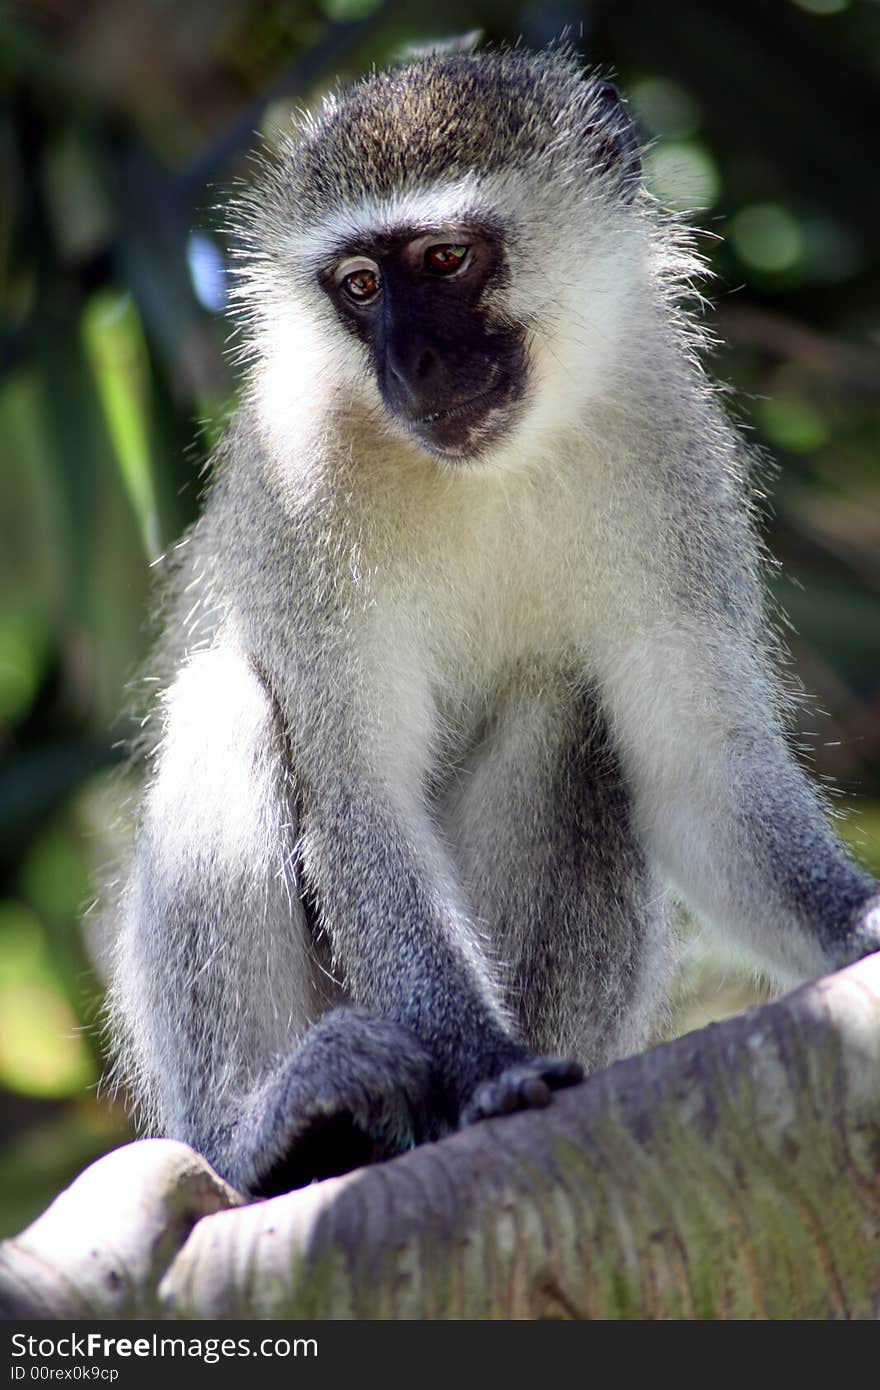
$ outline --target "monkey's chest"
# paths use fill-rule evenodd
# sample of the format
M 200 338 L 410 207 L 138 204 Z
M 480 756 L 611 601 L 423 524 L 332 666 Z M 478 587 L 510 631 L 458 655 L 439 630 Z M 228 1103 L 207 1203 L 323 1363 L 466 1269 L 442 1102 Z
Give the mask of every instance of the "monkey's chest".
M 514 558 L 506 568 L 456 578 L 455 582 L 426 585 L 417 596 L 411 623 L 390 622 L 428 670 L 433 684 L 454 703 L 456 691 L 467 705 L 478 691 L 490 701 L 495 690 L 509 680 L 511 671 L 554 668 L 588 659 L 593 623 L 585 590 L 578 593 L 569 576 L 553 563 L 553 557 L 545 557 L 545 563 L 537 573 L 527 563 L 518 567 Z
M 372 571 L 374 582 L 364 613 L 372 659 L 386 684 L 389 712 L 403 700 L 415 721 L 434 713 L 441 738 L 449 734 L 456 746 L 473 734 L 510 691 L 522 684 L 557 686 L 590 672 L 594 636 L 602 624 L 597 584 L 590 570 L 598 548 L 586 539 L 582 510 L 568 496 L 566 506 L 557 505 L 551 489 L 538 509 L 534 492 L 476 503 L 468 513 L 434 516 L 432 528 L 425 517 L 412 518 L 412 528 L 396 554 L 385 554 Z

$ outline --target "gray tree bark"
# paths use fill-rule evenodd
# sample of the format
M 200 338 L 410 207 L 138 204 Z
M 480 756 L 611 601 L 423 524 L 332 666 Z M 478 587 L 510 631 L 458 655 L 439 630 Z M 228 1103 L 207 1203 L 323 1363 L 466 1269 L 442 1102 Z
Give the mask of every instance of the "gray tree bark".
M 172 1141 L 152 1140 L 126 1146 L 93 1165 L 26 1231 L 0 1248 L 0 1308 L 17 1317 L 562 1318 L 871 1318 L 880 1315 L 880 953 L 774 1002 L 613 1066 L 554 1099 L 549 1109 L 490 1121 L 393 1160 L 262 1203 L 247 1205 L 192 1151 Z

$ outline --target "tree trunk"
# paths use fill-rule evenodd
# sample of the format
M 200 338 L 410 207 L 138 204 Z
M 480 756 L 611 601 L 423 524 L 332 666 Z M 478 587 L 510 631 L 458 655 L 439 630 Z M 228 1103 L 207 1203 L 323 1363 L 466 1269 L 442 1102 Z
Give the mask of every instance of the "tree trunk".
M 0 1307 L 18 1317 L 362 1318 L 875 1317 L 880 1313 L 880 953 L 772 1003 L 615 1065 L 555 1098 L 548 1109 L 492 1120 L 391 1161 L 261 1203 L 246 1205 L 189 1148 L 156 1139 L 124 1147 L 93 1165 L 26 1231 L 0 1248 Z

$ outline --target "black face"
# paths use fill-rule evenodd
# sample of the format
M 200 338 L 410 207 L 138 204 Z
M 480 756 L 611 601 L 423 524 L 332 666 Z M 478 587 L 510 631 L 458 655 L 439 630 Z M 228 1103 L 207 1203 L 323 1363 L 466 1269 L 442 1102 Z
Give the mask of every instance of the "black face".
M 484 305 L 486 291 L 504 282 L 505 270 L 499 238 L 486 229 L 457 228 L 451 234 L 412 232 L 379 240 L 344 253 L 322 280 L 344 321 L 370 348 L 381 396 L 391 416 L 428 451 L 449 458 L 471 458 L 500 438 L 512 423 L 525 389 L 526 369 L 523 330 L 494 322 Z

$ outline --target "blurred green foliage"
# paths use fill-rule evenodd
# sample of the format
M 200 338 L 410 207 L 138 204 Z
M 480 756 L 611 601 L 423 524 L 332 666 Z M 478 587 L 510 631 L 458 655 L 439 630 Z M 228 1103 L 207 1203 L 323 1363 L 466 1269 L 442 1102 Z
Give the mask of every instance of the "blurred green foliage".
M 880 533 L 878 446 L 880 260 L 874 180 L 880 5 L 868 0 L 564 0 L 519 3 L 440 0 L 431 6 L 362 0 L 97 0 L 75 5 L 22 0 L 0 11 L 0 872 L 0 1234 L 21 1226 L 88 1159 L 127 1134 L 121 1108 L 95 1092 L 100 1071 L 100 983 L 77 928 L 123 792 L 109 774 L 127 730 L 117 717 L 148 644 L 149 563 L 195 515 L 199 474 L 235 386 L 224 358 L 222 244 L 212 207 L 243 165 L 254 129 L 273 130 L 292 104 L 309 103 L 339 73 L 345 78 L 430 38 L 482 28 L 487 38 L 541 44 L 567 30 L 587 59 L 616 72 L 647 142 L 646 177 L 654 195 L 673 208 L 695 208 L 713 270 L 720 336 L 715 370 L 738 389 L 741 416 L 763 451 L 773 497 L 766 516 L 770 546 L 784 563 L 774 582 L 795 627 L 789 635 L 796 670 L 824 713 L 804 716 L 800 735 L 816 770 L 856 806 L 845 827 L 862 859 L 880 871 Z M 741 1005 L 747 996 L 734 964 L 692 946 L 692 990 L 682 1026 Z

